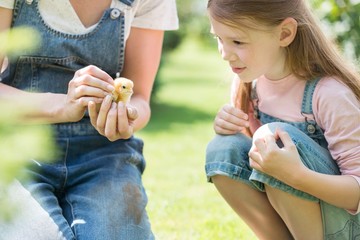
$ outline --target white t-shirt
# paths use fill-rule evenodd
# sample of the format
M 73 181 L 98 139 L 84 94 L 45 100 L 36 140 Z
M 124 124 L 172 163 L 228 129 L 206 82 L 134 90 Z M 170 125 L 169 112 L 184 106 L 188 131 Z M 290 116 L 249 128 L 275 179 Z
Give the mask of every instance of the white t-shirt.
M 125 13 L 125 39 L 127 39 L 130 31 L 130 27 L 134 27 L 161 30 L 174 30 L 178 28 L 178 20 L 175 0 L 135 0 L 131 8 L 118 0 L 112 0 L 111 8 L 117 8 Z M 70 34 L 83 34 L 89 32 L 97 26 L 95 25 L 88 27 L 84 26 L 78 17 L 69 0 L 39 0 L 39 11 L 44 20 L 49 26 L 58 31 Z M 14 3 L 15 0 L 0 0 L 0 7 L 13 9 Z

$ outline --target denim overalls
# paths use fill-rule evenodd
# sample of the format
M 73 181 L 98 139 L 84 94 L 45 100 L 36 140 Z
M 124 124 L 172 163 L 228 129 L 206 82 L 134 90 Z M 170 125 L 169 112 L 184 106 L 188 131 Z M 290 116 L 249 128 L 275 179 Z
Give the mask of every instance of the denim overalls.
M 89 117 L 85 116 L 81 121 L 74 123 L 53 124 L 59 154 L 56 161 L 50 163 L 34 160 L 28 171 L 33 181 L 25 184 L 39 202 L 55 221 L 65 238 L 69 240 L 74 239 L 84 240 L 97 239 L 105 240 L 116 239 L 154 239 L 145 209 L 147 202 L 147 197 L 142 184 L 142 174 L 145 168 L 145 161 L 143 157 L 143 141 L 133 137 L 127 140 L 109 141 L 98 133 L 90 123 Z M 88 33 L 76 35 L 61 33 L 48 26 L 42 18 L 39 12 L 37 0 L 15 0 L 12 27 L 26 25 L 35 28 L 40 34 L 42 45 L 34 52 L 25 52 L 19 57 L 11 61 L 9 67 L 5 73 L 2 82 L 17 88 L 37 92 L 66 93 L 69 82 L 77 70 L 91 64 L 99 67 L 115 78 L 116 72 L 121 72 L 124 60 L 124 13 L 119 9 L 107 9 L 95 29 Z M 130 8 L 134 0 L 119 0 Z
M 349 240 L 360 239 L 360 215 L 353 216 L 344 210 L 333 206 L 322 201 L 311 195 L 293 188 L 264 173 L 255 170 L 250 167 L 249 162 L 248 153 L 252 145 L 252 140 L 243 134 L 237 134 L 235 135 L 216 135 L 214 139 L 209 143 L 206 152 L 206 163 L 205 168 L 208 181 L 211 182 L 211 177 L 217 175 L 223 175 L 242 182 L 260 191 L 265 191 L 264 184 L 268 185 L 307 200 L 319 202 L 321 207 L 325 240 Z M 268 128 L 274 133 L 277 127 L 287 132 L 290 136 L 295 144 L 303 162 L 308 168 L 320 173 L 336 175 L 340 174 L 337 164 L 332 158 L 327 148 L 327 143 L 322 130 L 314 120 L 308 119 L 308 116 L 313 114 L 312 107 L 312 99 L 314 91 L 319 79 L 308 81 L 305 87 L 302 103 L 302 114 L 304 117 L 305 122 L 289 122 L 273 117 L 258 110 L 257 104 L 256 83 L 251 94 L 254 105 L 254 114 L 260 121 L 263 125 L 256 131 L 262 131 L 263 128 Z M 281 142 L 277 144 L 281 147 Z

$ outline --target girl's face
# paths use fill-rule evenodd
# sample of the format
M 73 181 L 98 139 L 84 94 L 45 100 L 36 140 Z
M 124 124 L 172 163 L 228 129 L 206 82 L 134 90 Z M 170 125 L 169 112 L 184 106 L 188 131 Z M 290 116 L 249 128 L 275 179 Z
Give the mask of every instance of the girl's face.
M 263 75 L 272 80 L 278 80 L 290 74 L 290 73 L 285 67 L 285 50 L 280 46 L 281 30 L 276 27 L 263 31 L 239 27 L 235 29 L 219 22 L 210 17 L 211 26 L 211 30 L 217 39 L 219 51 L 225 61 L 228 61 L 233 72 L 237 74 L 242 81 L 246 82 L 250 82 Z

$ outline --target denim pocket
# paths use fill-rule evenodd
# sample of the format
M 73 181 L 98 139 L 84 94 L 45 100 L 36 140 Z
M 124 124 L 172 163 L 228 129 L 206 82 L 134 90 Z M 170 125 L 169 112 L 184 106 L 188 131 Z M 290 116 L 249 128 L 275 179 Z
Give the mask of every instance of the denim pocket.
M 325 239 L 328 240 L 359 240 L 360 238 L 360 225 L 356 222 L 352 220 L 348 220 L 343 228 L 337 232 L 333 234 L 328 234 Z
M 321 208 L 323 223 L 324 235 L 326 240 L 360 240 L 360 215 L 352 215 L 345 210 L 321 201 Z
M 77 57 L 72 56 L 64 58 L 55 58 L 33 57 L 20 57 L 16 65 L 15 76 L 9 84 L 17 88 L 24 89 L 35 92 L 42 92 L 65 93 L 67 92 L 69 82 L 73 77 L 75 72 L 79 69 L 89 65 L 89 63 Z

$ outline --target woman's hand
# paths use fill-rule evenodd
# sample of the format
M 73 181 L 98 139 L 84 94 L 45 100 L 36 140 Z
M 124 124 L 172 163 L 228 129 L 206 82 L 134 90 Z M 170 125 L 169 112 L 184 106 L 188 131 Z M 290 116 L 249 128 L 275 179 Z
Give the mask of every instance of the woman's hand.
M 301 160 L 299 154 L 295 145 L 290 137 L 287 132 L 277 129 L 275 134 L 269 134 L 262 138 L 258 138 L 254 141 L 253 146 L 249 153 L 250 161 L 250 166 L 257 170 L 265 173 L 276 178 L 281 181 L 289 184 L 294 176 L 294 170 L 299 172 L 303 169 L 307 169 Z
M 235 134 L 241 132 L 247 127 L 249 126 L 248 117 L 248 115 L 246 114 L 241 110 L 234 107 L 229 104 L 226 104 L 219 110 L 215 118 L 214 125 L 214 129 L 217 134 L 221 134 L 226 135 Z
M 114 141 L 120 139 L 128 139 L 133 135 L 134 131 L 134 122 L 138 116 L 137 109 L 133 107 L 128 107 L 122 102 L 116 103 L 112 101 L 112 96 L 106 96 L 100 108 L 99 112 L 97 112 L 96 106 L 95 102 L 90 101 L 88 107 L 89 114 L 91 123 L 97 130 L 100 134 L 106 137 L 111 141 Z
M 66 120 L 63 121 L 69 122 L 73 122 L 81 120 L 84 115 L 89 102 L 101 103 L 106 96 L 111 94 L 114 89 L 113 84 L 113 80 L 110 75 L 105 72 L 99 68 L 94 66 L 88 66 L 81 69 L 76 72 L 73 78 L 69 83 L 65 102 L 62 108 L 62 115 Z

